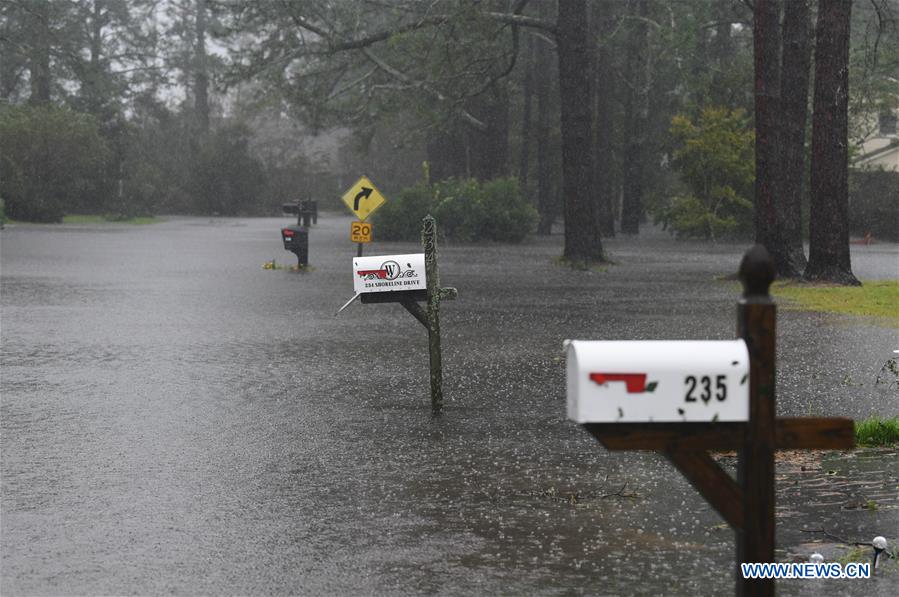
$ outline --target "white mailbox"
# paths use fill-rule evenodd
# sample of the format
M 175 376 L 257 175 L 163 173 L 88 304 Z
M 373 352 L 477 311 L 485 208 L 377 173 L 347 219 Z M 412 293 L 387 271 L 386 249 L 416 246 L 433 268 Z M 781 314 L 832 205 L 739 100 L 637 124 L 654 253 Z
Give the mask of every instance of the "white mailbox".
M 578 423 L 601 422 L 680 422 L 747 421 L 749 402 L 749 355 L 744 340 L 725 341 L 567 341 L 567 404 L 568 418 Z
M 413 254 L 359 257 L 353 258 L 354 290 L 356 294 L 382 292 L 417 290 L 427 290 L 426 282 L 424 254 Z

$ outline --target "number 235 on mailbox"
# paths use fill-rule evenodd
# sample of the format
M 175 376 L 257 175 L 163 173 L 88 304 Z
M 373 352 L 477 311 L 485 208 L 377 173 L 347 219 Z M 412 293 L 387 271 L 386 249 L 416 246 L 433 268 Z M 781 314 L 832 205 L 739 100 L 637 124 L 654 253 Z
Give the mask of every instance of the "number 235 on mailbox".
M 567 404 L 568 418 L 578 423 L 604 422 L 609 423 L 747 421 L 749 402 L 749 355 L 744 340 L 714 341 L 576 341 L 566 341 L 567 361 Z

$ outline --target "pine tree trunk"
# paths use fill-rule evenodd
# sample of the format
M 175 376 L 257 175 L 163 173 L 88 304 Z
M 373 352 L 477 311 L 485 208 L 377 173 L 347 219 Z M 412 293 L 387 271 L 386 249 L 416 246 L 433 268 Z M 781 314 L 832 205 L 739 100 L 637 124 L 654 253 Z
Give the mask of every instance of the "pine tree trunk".
M 30 6 L 28 30 L 31 37 L 31 41 L 29 61 L 30 83 L 30 93 L 29 103 L 36 105 L 50 104 L 51 98 L 51 84 L 50 61 L 51 38 L 50 23 L 50 6 L 48 0 L 35 0 Z
M 736 98 L 743 90 L 733 88 L 731 74 L 734 68 L 734 59 L 737 52 L 735 43 L 731 31 L 733 16 L 733 4 L 719 0 L 709 0 L 712 20 L 717 22 L 714 38 L 707 42 L 704 35 L 700 35 L 701 43 L 706 54 L 706 61 L 710 55 L 714 60 L 700 65 L 700 69 L 711 63 L 715 64 L 717 68 L 712 69 L 708 95 L 709 105 L 732 105 L 740 101 Z
M 574 263 L 588 264 L 592 262 L 602 261 L 604 257 L 597 222 L 597 204 L 593 197 L 592 179 L 593 157 L 591 140 L 592 132 L 592 105 L 589 80 L 584 75 L 589 72 L 586 12 L 586 0 L 567 0 L 559 3 L 557 26 L 561 124 L 562 156 L 563 207 L 565 222 L 565 240 L 564 257 Z
M 89 61 L 82 85 L 86 103 L 87 111 L 103 121 L 105 115 L 101 114 L 104 103 L 104 91 L 111 91 L 102 89 L 103 73 L 103 68 L 101 63 L 103 39 L 103 30 L 105 25 L 104 0 L 94 0 L 91 8 L 89 50 Z
M 555 202 L 552 186 L 552 167 L 549 154 L 550 136 L 550 118 L 551 104 L 550 100 L 551 84 L 551 78 L 548 74 L 551 68 L 550 52 L 546 40 L 538 39 L 536 43 L 536 54 L 535 59 L 536 71 L 542 75 L 535 78 L 535 97 L 537 105 L 537 120 L 535 130 L 536 170 L 537 180 L 537 206 L 539 217 L 537 233 L 541 235 L 549 235 L 556 216 Z
M 209 133 L 210 119 L 208 97 L 208 89 L 209 83 L 207 59 L 205 40 L 207 24 L 207 0 L 196 0 L 196 7 L 195 30 L 196 35 L 195 48 L 194 82 L 195 86 L 195 115 L 198 128 L 202 135 Z
M 470 130 L 469 141 L 473 159 L 472 164 L 472 174 L 481 181 L 491 180 L 508 174 L 509 144 L 508 140 L 509 126 L 509 96 L 504 83 L 500 80 L 481 96 L 474 100 L 472 112 L 487 125 L 486 131 Z
M 599 228 L 602 235 L 610 237 L 615 235 L 614 219 L 612 206 L 613 198 L 612 171 L 613 167 L 612 152 L 613 126 L 614 120 L 612 100 L 613 88 L 613 74 L 611 66 L 611 57 L 610 40 L 606 37 L 610 32 L 613 21 L 611 13 L 613 5 L 607 0 L 599 2 L 596 20 L 600 34 L 599 46 L 595 53 L 595 86 L 594 90 L 596 111 L 595 152 L 595 168 L 596 198 L 598 202 Z
M 534 39 L 528 35 L 525 69 L 522 86 L 523 105 L 520 142 L 518 176 L 521 192 L 527 194 L 528 179 L 529 175 L 531 135 L 532 106 L 534 93 L 533 84 L 535 65 Z
M 755 206 L 754 217 L 756 242 L 765 246 L 774 259 L 779 277 L 796 277 L 800 273 L 791 267 L 790 250 L 781 231 L 778 213 L 783 194 L 779 185 L 783 179 L 780 149 L 780 39 L 780 0 L 756 0 L 755 5 L 753 40 L 754 44 L 755 104 L 755 151 Z
M 649 25 L 646 21 L 649 11 L 648 0 L 639 0 L 637 7 L 638 20 L 634 27 L 631 39 L 628 61 L 628 75 L 631 79 L 631 87 L 626 104 L 626 116 L 627 130 L 624 153 L 624 171 L 621 231 L 627 234 L 638 234 L 643 210 L 644 174 L 646 154 L 645 150 L 649 103 L 650 71 L 648 44 Z
M 810 252 L 804 278 L 848 285 L 860 285 L 851 270 L 848 225 L 848 82 L 850 17 L 852 0 L 820 0 L 816 35 L 811 177 Z
M 468 176 L 466 155 L 467 151 L 464 135 L 460 134 L 457 129 L 452 131 L 436 131 L 427 137 L 426 152 L 430 170 L 430 178 L 433 183 L 451 177 L 459 178 Z
M 777 206 L 779 220 L 778 225 L 787 249 L 786 258 L 788 262 L 781 275 L 798 276 L 807 265 L 803 244 L 802 217 L 802 199 L 805 176 L 805 130 L 807 119 L 811 53 L 811 45 L 809 29 L 809 0 L 790 0 L 784 6 L 783 46 L 782 50 L 780 120 L 781 179 L 777 186 L 781 192 Z

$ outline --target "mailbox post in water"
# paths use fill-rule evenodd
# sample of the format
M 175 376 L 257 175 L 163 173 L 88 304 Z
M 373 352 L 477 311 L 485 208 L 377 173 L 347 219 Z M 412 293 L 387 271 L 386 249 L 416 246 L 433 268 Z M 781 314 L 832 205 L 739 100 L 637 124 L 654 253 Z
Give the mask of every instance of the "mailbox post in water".
M 309 258 L 308 245 L 308 228 L 300 226 L 289 226 L 281 229 L 283 243 L 285 250 L 292 252 L 298 257 L 298 268 L 307 267 Z
M 439 308 L 441 300 L 451 300 L 457 298 L 456 288 L 441 288 L 437 260 L 436 225 L 433 217 L 429 215 L 423 221 L 422 237 L 423 253 L 396 255 L 357 257 L 353 259 L 354 298 L 358 296 L 363 304 L 375 303 L 398 302 L 428 330 L 429 344 L 430 382 L 432 406 L 433 413 L 439 413 L 443 406 L 442 383 L 442 360 L 440 342 Z M 425 302 L 426 306 L 422 307 L 419 302 Z
M 297 269 L 307 267 L 309 260 L 309 251 L 308 247 L 310 219 L 317 222 L 317 201 L 312 200 L 298 201 L 294 203 L 286 203 L 282 205 L 282 210 L 286 213 L 297 213 L 297 226 L 288 226 L 281 229 L 282 239 L 285 250 L 292 252 L 298 257 Z
M 739 269 L 745 292 L 738 306 L 738 340 L 726 341 L 611 342 L 567 341 L 567 417 L 581 425 L 609 450 L 655 450 L 664 454 L 733 528 L 737 536 L 736 594 L 741 595 L 774 596 L 774 579 L 743 577 L 739 563 L 774 563 L 775 517 L 774 455 L 776 449 L 846 449 L 854 446 L 853 420 L 841 418 L 775 418 L 775 306 L 767 292 L 774 277 L 774 261 L 760 244 L 746 254 Z M 734 480 L 710 455 L 708 450 L 738 450 L 738 479 Z

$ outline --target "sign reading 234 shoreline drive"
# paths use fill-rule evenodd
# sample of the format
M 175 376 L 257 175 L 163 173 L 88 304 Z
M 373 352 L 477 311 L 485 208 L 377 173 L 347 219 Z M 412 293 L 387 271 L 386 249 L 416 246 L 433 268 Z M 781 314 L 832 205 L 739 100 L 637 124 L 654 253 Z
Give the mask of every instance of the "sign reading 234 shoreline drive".
M 426 290 L 426 280 L 424 254 L 412 254 L 358 257 L 353 259 L 354 290 L 356 294 L 367 293 L 418 290 Z
M 567 404 L 568 418 L 579 423 L 601 423 L 747 421 L 749 405 L 749 355 L 744 340 L 723 341 L 567 341 Z

